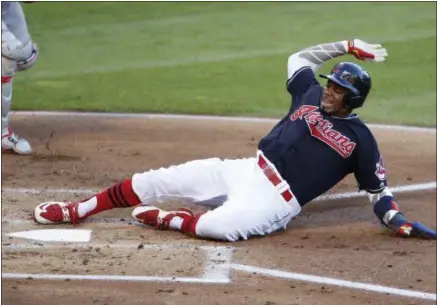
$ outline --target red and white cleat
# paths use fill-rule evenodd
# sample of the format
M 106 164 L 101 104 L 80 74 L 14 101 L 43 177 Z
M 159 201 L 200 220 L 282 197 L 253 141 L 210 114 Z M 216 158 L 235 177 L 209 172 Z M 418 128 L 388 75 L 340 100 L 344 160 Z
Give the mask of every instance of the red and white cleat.
M 133 209 L 132 215 L 134 218 L 147 225 L 152 226 L 158 229 L 165 230 L 169 230 L 170 221 L 176 216 L 183 218 L 184 220 L 192 218 L 195 215 L 189 210 L 184 208 L 180 208 L 174 211 L 165 211 L 156 207 L 152 206 L 141 206 Z
M 65 223 L 76 224 L 78 223 L 80 219 L 78 215 L 78 203 L 66 202 L 45 202 L 40 204 L 35 208 L 33 213 L 33 217 L 36 222 L 40 224 L 61 224 Z

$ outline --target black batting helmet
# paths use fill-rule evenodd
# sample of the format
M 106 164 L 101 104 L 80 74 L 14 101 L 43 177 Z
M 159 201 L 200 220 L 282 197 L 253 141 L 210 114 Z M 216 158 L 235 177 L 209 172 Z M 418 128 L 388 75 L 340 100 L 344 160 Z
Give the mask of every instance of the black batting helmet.
M 319 76 L 329 80 L 344 88 L 348 89 L 348 93 L 344 96 L 344 106 L 349 109 L 353 109 L 358 108 L 362 106 L 371 88 L 371 78 L 368 72 L 358 65 L 351 62 L 341 62 L 336 64 L 329 75 L 321 75 Z

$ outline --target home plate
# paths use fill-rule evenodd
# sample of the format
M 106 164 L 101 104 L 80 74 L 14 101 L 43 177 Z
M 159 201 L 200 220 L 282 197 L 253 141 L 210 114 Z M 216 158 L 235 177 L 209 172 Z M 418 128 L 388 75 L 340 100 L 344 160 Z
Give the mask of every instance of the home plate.
M 62 242 L 89 242 L 91 237 L 92 230 L 74 229 L 46 229 L 44 230 L 33 230 L 17 232 L 6 234 L 8 236 L 27 239 L 35 240 L 39 241 Z

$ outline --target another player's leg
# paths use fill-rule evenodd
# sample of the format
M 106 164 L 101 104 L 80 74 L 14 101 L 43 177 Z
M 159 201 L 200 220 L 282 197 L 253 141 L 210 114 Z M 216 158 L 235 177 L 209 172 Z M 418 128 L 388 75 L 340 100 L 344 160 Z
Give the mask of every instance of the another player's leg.
M 21 138 L 14 133 L 10 127 L 9 122 L 9 113 L 11 106 L 14 76 L 16 71 L 21 71 L 26 70 L 33 66 L 37 58 L 38 50 L 31 40 L 28 32 L 25 18 L 19 2 L 11 2 L 6 4 L 2 3 L 2 61 L 2 85 L 1 83 L 2 91 L 2 116 L 1 129 L 2 149 L 7 150 L 11 150 L 18 154 L 27 154 L 31 153 L 31 146 L 25 139 Z
M 10 58 L 6 58 L 2 56 L 2 79 L 1 90 L 2 88 L 1 97 L 2 107 L 1 130 L 1 138 L 2 150 L 12 150 L 18 154 L 30 154 L 32 150 L 30 145 L 28 141 L 18 136 L 14 133 L 10 127 L 9 122 L 9 113 L 11 105 L 12 95 L 13 78 L 15 73 L 16 61 Z

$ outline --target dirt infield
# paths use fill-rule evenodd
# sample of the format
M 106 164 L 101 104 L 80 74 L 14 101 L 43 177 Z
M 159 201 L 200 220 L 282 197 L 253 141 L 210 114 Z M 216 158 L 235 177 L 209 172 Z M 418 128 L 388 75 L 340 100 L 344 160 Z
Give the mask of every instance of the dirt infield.
M 239 122 L 166 119 L 18 116 L 13 118 L 13 127 L 19 133 L 26 136 L 33 146 L 35 153 L 27 157 L 2 153 L 2 273 L 10 275 L 2 280 L 2 304 L 67 304 L 260 304 L 265 305 L 294 304 L 435 304 L 436 282 L 436 241 L 396 238 L 380 228 L 366 197 L 315 202 L 307 206 L 286 231 L 266 237 L 232 244 L 197 240 L 175 232 L 162 232 L 140 226 L 130 219 L 130 209 L 116 209 L 97 215 L 76 229 L 92 229 L 92 240 L 86 245 L 39 242 L 9 237 L 6 233 L 49 228 L 34 224 L 29 219 L 30 212 L 38 202 L 54 199 L 72 200 L 86 196 L 83 192 L 53 193 L 54 189 L 102 189 L 139 171 L 213 156 L 234 158 L 253 155 L 259 138 L 272 127 L 272 123 Z M 436 181 L 436 134 L 375 128 L 374 133 L 379 141 L 392 187 Z M 413 220 L 418 220 L 436 229 L 436 190 L 430 190 L 402 193 L 397 196 L 402 210 Z M 350 176 L 334 189 L 332 193 L 356 191 L 355 182 Z M 388 293 L 384 290 L 386 286 L 398 289 Z M 165 203 L 164 207 L 172 208 L 175 203 Z M 67 225 L 49 229 L 72 228 Z

